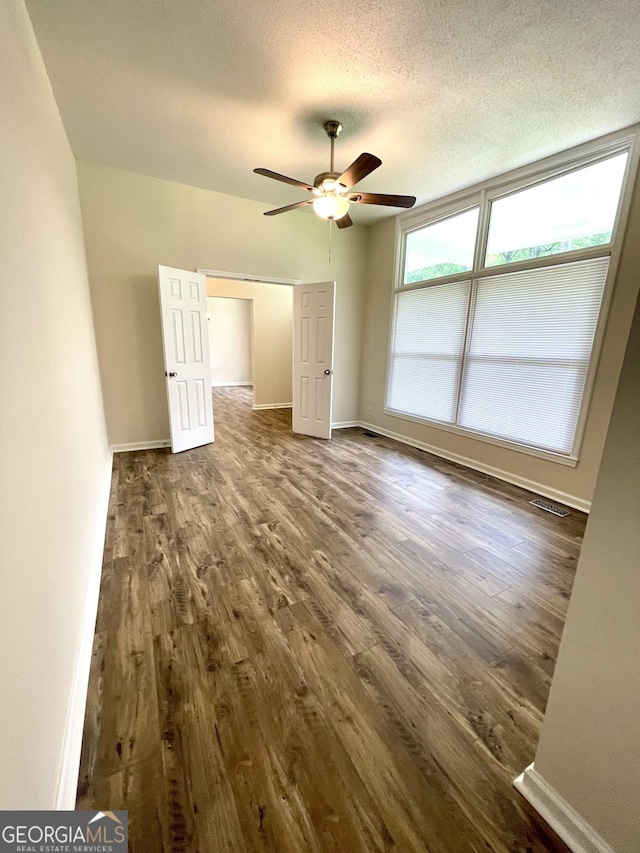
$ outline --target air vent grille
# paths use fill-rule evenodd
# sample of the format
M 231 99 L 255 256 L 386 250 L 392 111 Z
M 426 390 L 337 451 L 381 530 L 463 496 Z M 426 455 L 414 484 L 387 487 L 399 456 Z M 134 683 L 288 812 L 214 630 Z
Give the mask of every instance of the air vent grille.
M 529 502 L 530 504 L 546 511 L 560 517 L 565 517 L 571 514 L 569 510 L 563 508 L 540 499 L 536 499 Z

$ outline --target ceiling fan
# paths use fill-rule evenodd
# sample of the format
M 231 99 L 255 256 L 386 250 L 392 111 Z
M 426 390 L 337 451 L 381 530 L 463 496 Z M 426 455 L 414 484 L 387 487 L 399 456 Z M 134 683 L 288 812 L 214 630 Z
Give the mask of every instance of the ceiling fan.
M 381 165 L 381 159 L 369 153 L 363 153 L 342 173 L 334 171 L 334 147 L 335 141 L 342 129 L 340 122 L 333 120 L 324 122 L 324 128 L 330 140 L 331 149 L 330 158 L 330 170 L 319 174 L 315 177 L 313 186 L 264 168 L 253 169 L 255 173 L 304 189 L 313 194 L 313 198 L 305 200 L 283 207 L 265 212 L 265 216 L 272 216 L 306 206 L 312 205 L 316 213 L 323 218 L 336 221 L 339 228 L 346 228 L 353 224 L 349 214 L 350 204 L 370 204 L 406 208 L 410 208 L 416 203 L 416 198 L 412 196 L 351 192 L 353 187 Z

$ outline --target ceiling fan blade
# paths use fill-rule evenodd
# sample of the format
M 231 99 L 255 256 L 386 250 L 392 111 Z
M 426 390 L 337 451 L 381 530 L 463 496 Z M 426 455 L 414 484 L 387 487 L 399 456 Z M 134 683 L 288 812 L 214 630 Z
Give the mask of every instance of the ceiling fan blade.
M 336 221 L 336 223 L 339 229 L 343 229 L 349 227 L 353 225 L 353 223 L 348 213 Z
M 416 197 L 410 196 L 370 193 L 355 193 L 348 196 L 350 202 L 357 203 L 379 205 L 392 206 L 405 208 L 409 208 L 413 207 L 416 201 Z
M 264 168 L 257 168 L 252 171 L 257 174 L 276 180 L 313 192 L 315 188 L 308 184 Z
M 377 157 L 369 153 L 363 153 L 347 168 L 336 181 L 349 189 L 366 177 L 381 165 L 382 161 Z
M 283 207 L 265 212 L 264 215 L 267 216 L 271 216 L 279 214 L 305 206 L 313 204 L 314 199 L 311 199 L 302 201 Z

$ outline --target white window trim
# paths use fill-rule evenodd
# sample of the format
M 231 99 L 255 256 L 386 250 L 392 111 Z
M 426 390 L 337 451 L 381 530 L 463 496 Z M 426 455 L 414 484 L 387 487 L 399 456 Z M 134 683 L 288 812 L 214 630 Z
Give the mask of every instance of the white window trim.
M 385 379 L 385 402 L 382 413 L 392 417 L 413 422 L 575 468 L 578 463 L 616 277 L 640 155 L 640 124 L 628 128 L 562 152 L 413 209 L 396 217 L 394 272 L 390 311 Z M 606 256 L 610 256 L 610 261 L 577 423 L 572 450 L 569 454 L 562 454 L 499 438 L 453 424 L 444 423 L 391 409 L 387 404 L 393 347 L 397 293 L 457 281 L 472 279 L 471 293 L 476 292 L 472 282 L 494 275 Z M 535 259 L 487 267 L 483 266 L 488 236 L 488 224 L 491 202 L 532 186 L 590 165 L 624 151 L 628 151 L 620 201 L 610 243 Z M 478 205 L 480 209 L 472 270 L 423 282 L 404 284 L 404 269 L 407 235 L 428 225 L 466 211 Z

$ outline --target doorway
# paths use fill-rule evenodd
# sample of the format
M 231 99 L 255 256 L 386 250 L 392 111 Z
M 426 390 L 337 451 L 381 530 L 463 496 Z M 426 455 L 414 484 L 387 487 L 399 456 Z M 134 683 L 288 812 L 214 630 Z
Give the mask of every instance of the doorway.
M 323 439 L 332 438 L 333 350 L 335 315 L 335 281 L 311 283 L 264 281 L 198 269 L 195 273 L 159 265 L 159 281 L 165 368 L 172 451 L 177 452 L 214 441 L 213 406 L 206 403 L 207 389 L 223 386 L 252 384 L 254 394 L 253 409 L 293 408 L 293 432 Z M 249 302 L 251 335 L 247 335 L 247 309 L 231 306 L 234 301 Z M 208 303 L 208 297 L 222 301 Z
M 211 387 L 244 387 L 253 389 L 252 342 L 252 299 L 207 296 L 207 311 L 209 342 L 209 352 L 211 368 Z
M 212 317 L 209 323 L 209 344 L 218 350 L 217 342 L 211 341 L 212 333 L 216 331 L 221 323 L 226 323 L 225 333 L 230 349 L 234 348 L 237 379 L 230 377 L 234 370 L 232 363 L 227 365 L 225 384 L 247 382 L 253 385 L 253 409 L 290 408 L 292 404 L 293 293 L 293 288 L 288 284 L 267 283 L 260 281 L 245 281 L 207 276 L 206 281 L 207 304 L 219 309 L 218 321 Z M 238 338 L 245 339 L 247 314 L 250 319 L 250 336 L 249 347 L 251 355 L 250 380 L 240 375 L 241 346 L 247 352 L 246 344 L 238 340 L 234 344 L 228 339 L 235 332 Z M 216 387 L 214 377 L 212 360 L 212 386 Z M 248 309 L 236 303 L 248 304 Z M 226 310 L 226 321 L 222 316 Z M 219 302 L 209 302 L 212 298 Z

